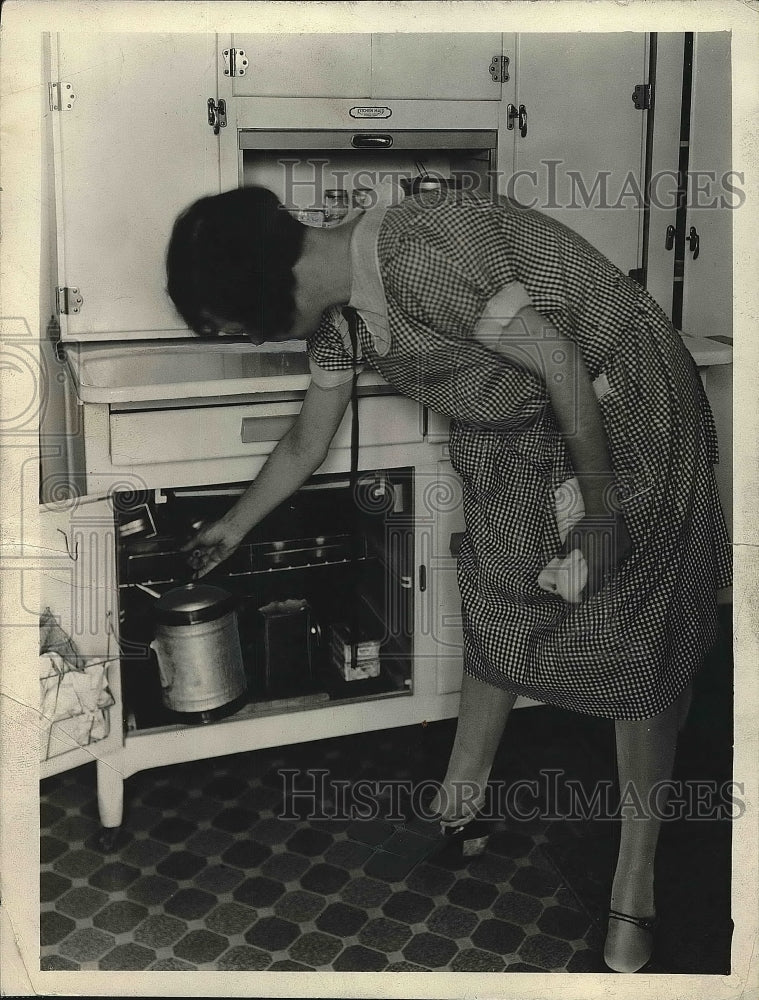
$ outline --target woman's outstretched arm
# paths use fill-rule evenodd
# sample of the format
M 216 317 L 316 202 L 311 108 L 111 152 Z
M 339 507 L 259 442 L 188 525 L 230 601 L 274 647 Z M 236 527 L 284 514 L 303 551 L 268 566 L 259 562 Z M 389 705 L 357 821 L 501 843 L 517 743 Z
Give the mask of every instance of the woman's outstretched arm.
M 222 518 L 204 527 L 182 547 L 197 577 L 203 576 L 233 553 L 250 530 L 272 510 L 296 491 L 326 459 L 330 444 L 350 401 L 352 382 L 348 381 L 333 388 L 325 389 L 312 382 L 307 391 L 300 413 L 291 429 L 280 440 L 253 481 L 234 505 Z

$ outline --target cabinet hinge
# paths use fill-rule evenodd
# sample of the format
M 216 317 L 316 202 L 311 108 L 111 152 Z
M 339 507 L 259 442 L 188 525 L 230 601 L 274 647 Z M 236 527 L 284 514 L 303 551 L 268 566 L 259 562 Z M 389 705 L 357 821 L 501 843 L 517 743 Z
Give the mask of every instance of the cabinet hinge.
M 49 102 L 51 111 L 58 111 L 71 110 L 76 99 L 72 84 L 63 82 L 53 82 L 49 84 Z
M 506 82 L 510 79 L 509 72 L 509 66 L 510 60 L 508 56 L 502 55 L 495 55 L 492 59 L 489 68 L 490 76 L 493 81 L 502 83 Z
M 83 304 L 83 299 L 78 288 L 70 287 L 56 287 L 56 307 L 59 314 L 78 314 Z
M 219 135 L 220 128 L 226 127 L 227 123 L 226 114 L 226 103 L 224 99 L 220 99 L 217 103 L 213 98 L 208 98 L 207 105 L 208 123 L 213 129 L 215 135 Z
M 224 75 L 231 77 L 239 77 L 245 75 L 248 60 L 243 49 L 230 48 L 223 50 L 224 68 Z
M 640 84 L 635 86 L 634 90 L 631 96 L 634 106 L 638 110 L 650 110 L 652 102 L 652 84 Z

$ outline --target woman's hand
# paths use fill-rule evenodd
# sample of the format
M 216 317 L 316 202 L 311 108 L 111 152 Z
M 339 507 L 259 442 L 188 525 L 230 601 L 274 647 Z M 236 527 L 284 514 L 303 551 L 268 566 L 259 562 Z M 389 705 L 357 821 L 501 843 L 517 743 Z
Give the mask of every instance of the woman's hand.
M 579 549 L 584 556 L 588 569 L 588 580 L 582 599 L 586 599 L 600 590 L 632 551 L 632 544 L 622 511 L 615 511 L 601 516 L 584 516 L 569 532 L 561 549 L 561 555 L 566 556 L 574 549 Z
M 240 544 L 246 533 L 233 519 L 222 518 L 217 521 L 202 527 L 180 550 L 188 555 L 188 560 L 196 578 L 202 577 L 230 556 Z

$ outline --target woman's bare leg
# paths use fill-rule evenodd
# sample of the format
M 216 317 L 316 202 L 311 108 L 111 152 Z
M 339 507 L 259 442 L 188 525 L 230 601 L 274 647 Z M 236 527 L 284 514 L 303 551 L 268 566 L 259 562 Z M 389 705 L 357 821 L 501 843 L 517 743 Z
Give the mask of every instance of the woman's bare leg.
M 658 783 L 668 781 L 672 776 L 678 732 L 683 711 L 690 698 L 690 692 L 686 690 L 672 706 L 653 718 L 640 721 L 616 721 L 616 740 L 620 791 L 624 798 L 626 788 L 630 790 L 629 801 L 635 805 L 622 817 L 620 848 L 612 889 L 611 909 L 636 917 L 652 917 L 655 913 L 654 888 L 654 860 L 661 822 L 657 816 L 666 803 L 666 796 L 661 793 L 652 797 L 652 791 Z M 627 922 L 611 919 L 603 957 L 610 968 L 620 972 L 635 972 L 650 958 L 652 938 L 649 933 Z M 639 815 L 638 803 L 643 805 L 644 815 Z
M 687 687 L 678 700 L 679 712 L 678 727 L 678 731 L 682 732 L 687 722 L 692 702 L 693 690 L 693 686 L 691 682 Z
M 432 809 L 443 814 L 444 819 L 456 819 L 467 813 L 467 802 L 475 805 L 479 794 L 483 795 L 506 722 L 517 695 L 480 681 L 465 673 L 463 677 L 456 736 L 441 791 L 432 802 Z

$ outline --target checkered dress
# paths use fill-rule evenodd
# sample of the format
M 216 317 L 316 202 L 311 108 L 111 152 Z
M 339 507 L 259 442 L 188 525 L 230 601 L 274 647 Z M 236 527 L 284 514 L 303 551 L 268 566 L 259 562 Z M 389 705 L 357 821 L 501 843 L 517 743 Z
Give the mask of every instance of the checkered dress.
M 644 719 L 665 710 L 684 689 L 716 637 L 716 590 L 730 582 L 730 548 L 713 473 L 717 450 L 715 426 L 694 363 L 671 324 L 650 296 L 574 232 L 537 212 L 516 207 L 508 201 L 459 196 L 410 198 L 385 212 L 376 242 L 376 261 L 384 288 L 391 346 L 378 354 L 368 327 L 359 321 L 363 359 L 402 393 L 451 418 L 450 458 L 462 481 L 466 532 L 459 555 L 458 576 L 464 612 L 465 670 L 484 682 L 582 713 L 618 719 Z M 471 338 L 489 300 L 512 284 L 525 290 L 536 310 L 578 345 L 592 379 L 602 379 L 607 391 L 598 395 L 614 471 L 634 549 L 612 581 L 592 597 L 575 606 L 538 587 L 538 574 L 560 550 L 556 489 L 575 474 L 540 379 L 505 361 Z M 307 345 L 313 362 L 330 373 L 351 368 L 346 340 L 328 315 Z

